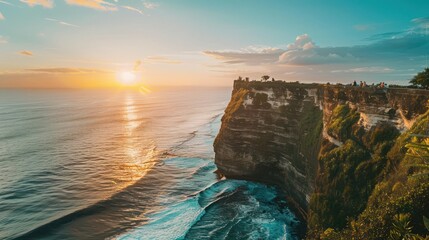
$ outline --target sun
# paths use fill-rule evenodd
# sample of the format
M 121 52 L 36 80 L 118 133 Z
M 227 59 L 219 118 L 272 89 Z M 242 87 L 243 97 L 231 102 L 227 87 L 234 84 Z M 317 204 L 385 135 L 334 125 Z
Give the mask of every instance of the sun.
M 123 85 L 127 86 L 131 86 L 136 85 L 138 80 L 136 75 L 134 72 L 128 71 L 124 71 L 122 72 L 118 72 L 117 75 L 117 80 Z

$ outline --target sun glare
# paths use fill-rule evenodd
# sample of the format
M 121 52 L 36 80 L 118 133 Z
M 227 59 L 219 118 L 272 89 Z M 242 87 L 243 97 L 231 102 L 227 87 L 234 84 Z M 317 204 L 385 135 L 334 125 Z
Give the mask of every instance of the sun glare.
M 137 84 L 137 79 L 138 81 L 136 74 L 132 72 L 128 71 L 123 71 L 125 72 L 120 72 L 117 74 L 117 78 L 120 83 L 126 86 L 132 86 L 136 84 Z

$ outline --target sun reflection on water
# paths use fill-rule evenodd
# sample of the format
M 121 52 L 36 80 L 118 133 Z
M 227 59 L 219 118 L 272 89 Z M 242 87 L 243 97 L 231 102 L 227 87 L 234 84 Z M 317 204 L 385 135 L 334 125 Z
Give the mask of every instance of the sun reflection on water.
M 123 113 L 124 129 L 125 130 L 124 134 L 123 149 L 126 156 L 125 157 L 120 167 L 122 175 L 118 176 L 118 180 L 128 182 L 131 184 L 145 176 L 156 163 L 157 158 L 157 154 L 155 142 L 147 137 L 143 138 L 139 133 L 139 127 L 144 123 L 143 121 L 137 108 L 135 98 L 139 96 L 131 94 L 127 94 L 124 100 L 124 109 Z

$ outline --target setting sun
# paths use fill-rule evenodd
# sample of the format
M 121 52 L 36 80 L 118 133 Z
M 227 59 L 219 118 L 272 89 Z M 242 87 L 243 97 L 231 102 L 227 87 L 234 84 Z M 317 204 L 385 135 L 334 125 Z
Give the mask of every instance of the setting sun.
M 123 71 L 125 72 L 120 72 L 117 74 L 117 78 L 120 83 L 127 86 L 131 86 L 136 84 L 138 80 L 136 74 L 132 72 L 128 71 Z

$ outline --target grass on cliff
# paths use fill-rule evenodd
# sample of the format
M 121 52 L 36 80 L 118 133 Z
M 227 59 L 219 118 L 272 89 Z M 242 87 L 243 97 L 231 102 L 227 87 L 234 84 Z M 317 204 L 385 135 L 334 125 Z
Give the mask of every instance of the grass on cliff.
M 331 118 L 330 123 L 327 127 L 327 131 L 330 135 L 335 137 L 340 140 L 344 141 L 350 138 L 352 131 L 352 126 L 357 123 L 360 117 L 359 113 L 355 109 L 351 109 L 348 105 L 338 105 L 333 111 Z
M 365 210 L 369 198 L 377 183 L 383 179 L 385 167 L 388 163 L 388 153 L 395 144 L 395 141 L 399 135 L 399 131 L 395 127 L 388 123 L 380 123 L 368 130 L 366 130 L 357 123 L 360 117 L 358 112 L 350 108 L 346 105 L 339 105 L 334 110 L 328 126 L 328 132 L 345 141 L 343 145 L 339 147 L 325 141 L 322 145 L 319 161 L 320 168 L 318 177 L 316 181 L 316 191 L 312 196 L 310 201 L 309 234 L 310 238 L 319 238 L 326 229 L 334 229 L 338 231 L 347 227 L 352 219 L 356 218 Z
M 429 215 L 429 175 L 427 169 L 429 157 L 429 139 L 427 135 L 429 127 L 429 111 L 417 119 L 413 127 L 394 140 L 394 144 L 386 154 L 382 154 L 387 149 L 379 150 L 379 156 L 386 158 L 386 163 L 382 169 L 382 174 L 376 175 L 366 175 L 365 179 L 377 182 L 367 201 L 363 201 L 365 208 L 358 216 L 350 216 L 347 220 L 347 226 L 342 229 L 337 226 L 324 227 L 318 226 L 319 230 L 313 231 L 318 228 L 314 225 L 309 239 L 313 239 L 429 239 L 429 232 L 425 224 Z M 319 212 L 325 217 L 334 218 L 335 212 Z M 374 163 L 369 163 L 367 167 L 373 169 L 379 167 Z M 378 143 L 380 138 L 374 137 L 374 142 Z M 335 187 L 329 181 L 330 186 Z
M 243 103 L 247 94 L 249 93 L 249 90 L 241 88 L 233 94 L 229 103 L 226 109 L 225 108 L 225 113 L 221 121 L 226 123 L 229 122 L 232 118 L 234 113 L 240 109 L 242 106 L 243 108 Z
M 232 119 L 234 114 L 241 108 L 243 108 L 243 103 L 246 97 L 246 96 L 249 92 L 249 90 L 242 88 L 240 88 L 240 89 L 234 92 L 228 105 L 225 110 L 225 112 L 222 118 L 222 125 L 216 138 L 214 142 L 214 146 L 216 146 L 222 137 L 226 124 Z

